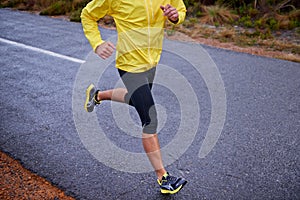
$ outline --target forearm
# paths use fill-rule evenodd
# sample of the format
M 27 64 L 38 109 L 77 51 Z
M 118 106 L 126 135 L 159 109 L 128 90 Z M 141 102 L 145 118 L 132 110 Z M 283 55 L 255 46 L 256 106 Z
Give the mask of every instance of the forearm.
M 101 37 L 101 36 L 100 32 L 98 28 L 98 24 L 97 21 L 94 20 L 89 17 L 86 11 L 87 10 L 83 10 L 81 14 L 81 20 L 84 33 L 89 42 L 95 52 L 96 47 L 104 42 Z
M 97 47 L 98 46 L 104 42 L 101 37 L 101 35 L 98 26 L 98 20 L 103 17 L 104 17 L 107 12 L 107 6 L 105 1 L 98 0 L 94 0 L 89 3 L 82 11 L 81 16 L 81 21 L 84 33 L 89 42 L 93 49 L 95 51 Z

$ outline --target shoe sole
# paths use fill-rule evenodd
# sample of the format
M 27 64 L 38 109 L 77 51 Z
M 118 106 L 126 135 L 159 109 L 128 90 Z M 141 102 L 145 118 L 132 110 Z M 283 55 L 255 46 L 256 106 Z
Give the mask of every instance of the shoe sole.
M 172 191 L 168 190 L 161 189 L 161 193 L 164 194 L 174 194 L 180 191 L 184 186 L 187 182 L 186 180 L 182 185 L 180 185 L 177 189 Z
M 90 112 L 88 111 L 88 107 L 87 107 L 90 100 L 91 100 L 90 97 L 91 90 L 95 87 L 94 86 L 93 84 L 90 84 L 86 91 L 86 100 L 84 106 L 84 110 L 85 108 L 86 112 Z

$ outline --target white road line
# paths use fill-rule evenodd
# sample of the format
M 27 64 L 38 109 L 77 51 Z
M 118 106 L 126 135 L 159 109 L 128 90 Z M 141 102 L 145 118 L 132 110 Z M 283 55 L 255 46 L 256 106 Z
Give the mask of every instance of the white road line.
M 55 57 L 71 61 L 76 63 L 80 63 L 81 64 L 85 62 L 84 60 L 79 59 L 68 56 L 67 56 L 50 51 L 42 49 L 27 45 L 20 43 L 5 39 L 1 38 L 0 37 L 0 42 L 6 43 L 9 44 L 23 48 L 28 49 L 32 51 L 33 51 L 49 55 Z

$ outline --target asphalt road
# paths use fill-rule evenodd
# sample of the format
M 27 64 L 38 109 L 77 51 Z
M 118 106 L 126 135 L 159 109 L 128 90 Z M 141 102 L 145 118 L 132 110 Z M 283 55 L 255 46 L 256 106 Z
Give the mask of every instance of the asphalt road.
M 0 49 L 1 55 L 0 110 L 0 149 L 17 159 L 27 168 L 50 181 L 70 195 L 78 199 L 251 199 L 300 199 L 300 161 L 299 157 L 300 109 L 300 64 L 286 61 L 261 57 L 203 46 L 216 65 L 222 79 L 226 93 L 226 116 L 224 126 L 216 144 L 210 153 L 203 158 L 199 158 L 198 153 L 211 122 L 212 104 L 209 88 L 204 78 L 196 74 L 187 62 L 165 51 L 162 57 L 161 63 L 171 66 L 182 74 L 192 86 L 198 100 L 200 109 L 199 126 L 192 143 L 179 159 L 166 168 L 173 174 L 184 176 L 189 182 L 181 192 L 173 196 L 164 196 L 160 194 L 153 172 L 133 173 L 121 171 L 105 165 L 93 156 L 84 145 L 74 121 L 74 110 L 72 100 L 76 78 L 82 66 L 81 61 L 87 59 L 91 49 L 83 34 L 81 24 L 5 9 L 0 9 Z M 121 148 L 133 152 L 143 152 L 140 139 L 123 133 L 115 122 L 110 103 L 105 101 L 96 112 L 100 124 L 108 139 Z M 167 118 L 160 134 L 161 147 L 165 147 L 175 137 L 174 133 L 180 119 L 179 101 L 169 88 L 157 85 L 154 90 L 156 100 L 161 106 Z M 104 89 L 113 87 L 118 79 L 117 71 L 112 66 L 107 68 L 97 85 Z M 116 33 L 110 30 L 102 30 L 103 37 L 107 38 Z M 193 44 L 169 42 L 180 49 Z M 136 118 L 136 114 L 132 111 L 132 119 Z M 84 102 L 84 91 L 82 91 L 82 98 Z

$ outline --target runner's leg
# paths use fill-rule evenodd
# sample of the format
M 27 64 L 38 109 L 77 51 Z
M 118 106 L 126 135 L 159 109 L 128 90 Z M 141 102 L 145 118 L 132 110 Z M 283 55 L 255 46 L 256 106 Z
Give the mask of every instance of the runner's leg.
M 163 165 L 160 148 L 159 142 L 157 134 L 157 115 L 154 102 L 151 91 L 154 78 L 155 74 L 155 67 L 149 71 L 137 74 L 125 72 L 121 70 L 119 70 L 120 75 L 128 91 L 128 92 L 125 96 L 125 101 L 130 105 L 134 106 L 138 113 L 140 117 L 142 124 L 143 128 L 142 141 L 144 149 L 152 165 L 155 170 L 157 176 L 160 181 L 162 177 L 166 172 L 166 171 Z

